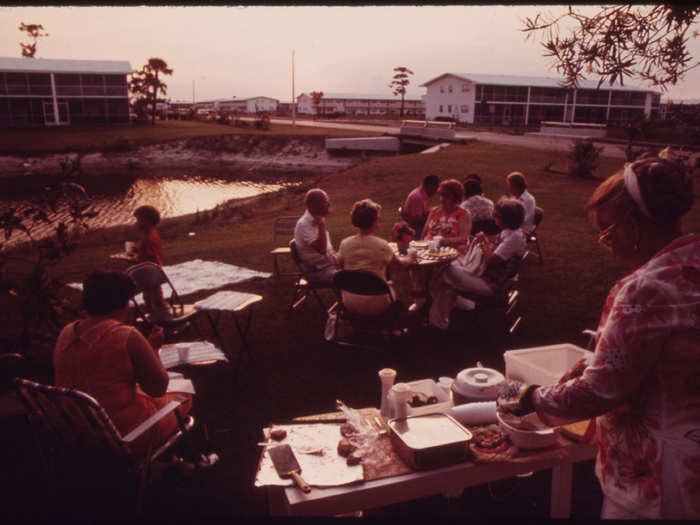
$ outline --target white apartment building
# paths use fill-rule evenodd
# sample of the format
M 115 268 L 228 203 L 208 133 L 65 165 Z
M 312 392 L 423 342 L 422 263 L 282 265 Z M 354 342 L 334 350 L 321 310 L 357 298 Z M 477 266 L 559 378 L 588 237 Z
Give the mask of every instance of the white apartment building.
M 445 73 L 422 84 L 428 92 L 424 96 L 427 120 L 448 119 L 464 123 L 484 123 L 508 125 L 524 125 L 547 121 L 621 125 L 640 117 L 653 119 L 664 118 L 664 108 L 660 105 L 661 93 L 643 88 L 602 84 L 598 90 L 596 81 L 583 80 L 577 88 L 568 88 L 561 79 L 542 77 L 461 73 Z
M 257 96 L 244 99 L 239 99 L 235 98 L 229 99 L 219 99 L 207 101 L 196 102 L 194 106 L 196 110 L 210 110 L 212 111 L 225 110 L 232 112 L 254 114 L 260 111 L 273 113 L 277 111 L 279 101 L 273 98 L 264 96 Z
M 335 93 L 324 93 L 319 105 L 318 112 L 323 115 L 380 116 L 399 116 L 401 107 L 401 97 L 390 94 L 357 94 Z M 404 117 L 425 118 L 425 108 L 421 97 L 407 95 L 404 100 Z M 317 111 L 310 94 L 303 93 L 297 96 L 297 113 L 315 115 Z

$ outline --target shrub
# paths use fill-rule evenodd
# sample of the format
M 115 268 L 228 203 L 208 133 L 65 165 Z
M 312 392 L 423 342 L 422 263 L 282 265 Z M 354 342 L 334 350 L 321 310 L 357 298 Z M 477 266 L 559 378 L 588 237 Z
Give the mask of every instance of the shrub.
M 576 177 L 587 178 L 591 178 L 594 172 L 597 168 L 599 164 L 600 153 L 603 148 L 599 148 L 594 145 L 592 141 L 588 140 L 577 139 L 571 148 L 568 157 L 571 160 L 569 174 Z

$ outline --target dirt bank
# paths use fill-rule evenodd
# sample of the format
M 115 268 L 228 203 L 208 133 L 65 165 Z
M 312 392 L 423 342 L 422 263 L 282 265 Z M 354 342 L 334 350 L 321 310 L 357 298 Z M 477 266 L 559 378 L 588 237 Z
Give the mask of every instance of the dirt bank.
M 323 136 L 302 137 L 278 135 L 272 136 L 250 135 L 219 135 L 169 141 L 157 144 L 135 147 L 126 140 L 112 151 L 81 154 L 52 154 L 37 156 L 0 156 L 0 176 L 11 177 L 22 175 L 49 175 L 61 173 L 62 165 L 69 170 L 74 168 L 86 174 L 124 174 L 138 172 L 140 176 L 151 171 L 160 171 L 177 167 L 179 171 L 190 168 L 244 168 L 251 172 L 259 170 L 290 171 L 311 171 L 319 173 L 329 173 L 349 167 L 361 161 L 361 157 L 333 157 L 326 153 Z

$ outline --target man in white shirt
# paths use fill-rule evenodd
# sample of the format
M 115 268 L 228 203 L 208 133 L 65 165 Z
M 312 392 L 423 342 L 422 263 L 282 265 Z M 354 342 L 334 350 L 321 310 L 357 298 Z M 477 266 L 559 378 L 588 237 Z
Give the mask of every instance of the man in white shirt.
M 533 232 L 535 228 L 534 220 L 536 204 L 535 198 L 527 191 L 527 184 L 524 176 L 521 172 L 515 171 L 506 176 L 510 194 L 522 202 L 525 210 L 525 214 L 521 230 L 527 235 Z
M 296 223 L 294 235 L 302 269 L 311 281 L 331 284 L 334 273 L 339 270 L 330 237 L 327 231 L 325 219 L 329 212 L 330 206 L 330 200 L 326 192 L 317 188 L 308 191 L 305 196 L 306 211 Z

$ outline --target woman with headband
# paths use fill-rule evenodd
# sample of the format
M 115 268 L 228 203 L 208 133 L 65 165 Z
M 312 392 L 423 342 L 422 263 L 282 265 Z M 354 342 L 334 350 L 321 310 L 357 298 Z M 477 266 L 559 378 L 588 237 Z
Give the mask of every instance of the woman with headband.
M 613 286 L 606 301 L 597 331 L 594 358 L 579 377 L 567 373 L 556 386 L 512 385 L 499 401 L 500 409 L 522 414 L 535 411 L 545 423 L 555 425 L 595 417 L 598 449 L 595 470 L 604 495 L 602 518 L 700 519 L 700 274 L 700 234 L 682 234 L 681 217 L 691 208 L 693 201 L 692 181 L 682 167 L 664 158 L 652 157 L 629 164 L 598 186 L 586 207 L 599 231 L 599 242 L 630 267 L 631 272 Z

